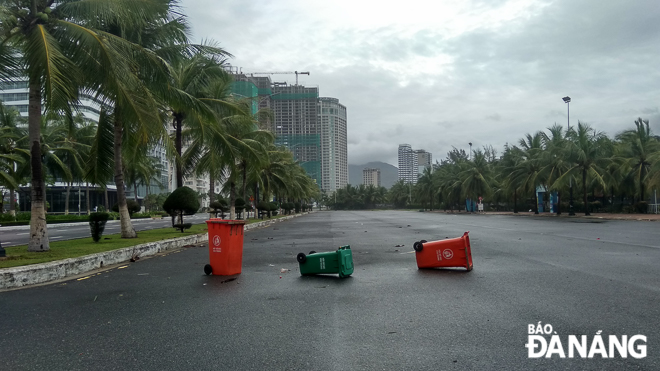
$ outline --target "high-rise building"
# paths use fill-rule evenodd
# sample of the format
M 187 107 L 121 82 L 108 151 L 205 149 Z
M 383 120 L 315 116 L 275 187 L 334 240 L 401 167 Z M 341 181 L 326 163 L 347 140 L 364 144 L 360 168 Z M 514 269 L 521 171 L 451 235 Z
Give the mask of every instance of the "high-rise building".
M 276 144 L 287 147 L 292 152 L 294 157 L 305 170 L 310 177 L 315 180 L 316 184 L 321 186 L 322 182 L 321 173 L 321 140 L 319 119 L 318 88 L 298 85 L 273 84 L 271 96 L 274 114 L 274 121 L 273 130 L 276 136 Z
M 421 150 L 416 150 L 414 151 L 417 157 L 417 169 L 418 177 L 420 177 L 423 173 L 425 168 L 433 166 L 432 165 L 432 154 L 428 152 L 427 152 L 423 149 L 419 149 Z
M 0 81 L 0 100 L 5 106 L 14 108 L 24 117 L 28 117 L 29 93 L 28 82 L 27 78 L 18 78 L 13 81 Z M 100 111 L 100 105 L 92 96 L 85 94 L 81 94 L 80 99 L 80 103 L 73 107 L 78 111 L 87 119 L 98 123 Z
M 346 186 L 348 182 L 347 139 L 347 118 L 346 107 L 339 103 L 337 98 L 321 97 L 318 102 L 319 108 L 320 137 L 321 151 L 321 189 L 326 191 L 333 192 Z
M 402 180 L 406 183 L 416 184 L 417 180 L 417 176 L 418 166 L 417 162 L 418 158 L 417 155 L 409 144 L 400 144 L 398 148 L 398 179 Z
M 380 187 L 381 185 L 381 176 L 380 169 L 374 168 L 364 168 L 363 171 L 363 184 L 368 186 L 369 185 L 373 185 L 376 187 Z
M 259 126 L 264 129 L 270 129 L 276 136 L 276 145 L 288 148 L 293 154 L 294 158 L 322 190 L 331 192 L 344 187 L 348 184 L 347 136 L 347 109 L 335 98 L 325 97 L 319 98 L 319 89 L 315 87 L 307 87 L 298 84 L 290 85 L 285 82 L 272 82 L 271 77 L 255 76 L 262 74 L 279 74 L 278 72 L 268 73 L 242 73 L 240 68 L 230 66 L 228 70 L 234 78 L 233 95 L 252 98 L 256 105 L 257 110 L 269 109 L 274 115 L 259 115 Z

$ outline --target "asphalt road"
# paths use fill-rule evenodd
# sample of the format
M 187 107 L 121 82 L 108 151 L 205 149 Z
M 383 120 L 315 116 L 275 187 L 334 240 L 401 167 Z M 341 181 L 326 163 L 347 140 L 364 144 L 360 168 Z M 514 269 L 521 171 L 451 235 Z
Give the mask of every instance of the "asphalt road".
M 527 370 L 531 369 L 628 370 L 660 370 L 660 306 L 660 247 L 660 230 L 655 222 L 575 220 L 505 216 L 453 215 L 411 212 L 393 214 L 386 212 L 319 212 L 246 233 L 242 273 L 236 280 L 203 274 L 203 267 L 208 261 L 208 247 L 193 247 L 95 274 L 89 278 L 0 293 L 0 369 L 7 370 L 372 370 Z M 648 341 L 633 343 L 632 351 L 641 352 L 640 345 L 646 345 L 646 357 L 605 358 L 599 352 L 592 358 L 528 358 L 528 324 L 551 324 L 568 356 L 568 335 L 585 336 L 590 349 L 600 330 L 607 349 L 609 335 L 622 336 L 644 335 Z M 474 270 L 456 269 L 417 270 L 412 244 L 419 239 L 433 240 L 459 236 L 470 230 Z M 329 251 L 347 243 L 352 247 L 355 269 L 353 276 L 343 279 L 333 276 L 299 276 L 295 255 L 300 252 Z
M 48 224 L 49 241 L 60 241 L 81 238 L 91 237 L 89 224 L 85 222 L 81 223 Z M 3 247 L 26 245 L 29 240 L 29 226 L 11 226 L 0 228 L 0 241 Z M 132 224 L 136 231 L 170 227 L 171 225 L 171 218 L 167 217 L 162 219 L 132 219 Z M 186 223 L 190 222 L 196 224 L 202 223 L 208 219 L 208 214 L 203 213 L 183 217 Z M 119 221 L 109 221 L 105 226 L 104 235 L 120 233 L 120 226 Z

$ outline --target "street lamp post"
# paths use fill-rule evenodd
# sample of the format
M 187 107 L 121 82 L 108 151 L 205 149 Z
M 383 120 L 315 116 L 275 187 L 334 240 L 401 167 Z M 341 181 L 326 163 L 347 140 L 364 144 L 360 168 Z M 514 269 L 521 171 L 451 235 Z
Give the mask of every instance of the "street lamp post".
M 569 179 L 569 193 L 570 191 L 569 198 L 570 196 L 569 203 L 569 216 L 573 216 L 575 215 L 574 211 L 573 198 L 572 175 Z M 570 106 L 571 98 L 567 96 L 562 98 L 563 100 L 567 105 L 567 135 L 570 128 Z
M 469 156 L 469 160 L 471 160 L 472 148 L 472 144 L 473 143 L 469 142 L 470 151 Z

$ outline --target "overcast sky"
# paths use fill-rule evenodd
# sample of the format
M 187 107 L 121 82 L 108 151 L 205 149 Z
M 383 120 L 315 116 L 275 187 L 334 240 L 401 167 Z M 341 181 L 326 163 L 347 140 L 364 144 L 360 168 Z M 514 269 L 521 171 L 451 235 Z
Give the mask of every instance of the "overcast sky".
M 403 1 L 323 0 L 180 0 L 193 31 L 193 40 L 213 39 L 235 56 L 230 62 L 245 72 L 280 71 L 309 71 L 311 76 L 299 76 L 300 84 L 319 87 L 320 96 L 338 98 L 348 111 L 348 156 L 350 165 L 380 160 L 397 166 L 397 146 L 403 142 L 432 153 L 434 161 L 443 159 L 452 146 L 469 150 L 468 142 L 473 142 L 473 150 L 490 144 L 500 153 L 505 143 L 515 143 L 526 134 L 545 129 L 555 123 L 567 125 L 567 108 L 561 97 L 570 96 L 570 125 L 576 125 L 579 119 L 612 136 L 623 130 L 634 128 L 634 120 L 639 117 L 650 120 L 652 130 L 660 135 L 660 6 L 657 0 L 410 0 Z M 273 80 L 295 83 L 295 75 L 274 75 Z

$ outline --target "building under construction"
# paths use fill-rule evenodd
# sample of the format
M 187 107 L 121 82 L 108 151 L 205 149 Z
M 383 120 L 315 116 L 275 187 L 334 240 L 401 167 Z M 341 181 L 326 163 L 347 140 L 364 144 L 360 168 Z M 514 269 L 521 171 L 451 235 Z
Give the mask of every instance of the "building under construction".
M 276 145 L 283 146 L 290 150 L 294 157 L 322 190 L 331 192 L 345 186 L 348 180 L 346 124 L 346 109 L 336 98 L 319 98 L 319 87 L 308 87 L 298 84 L 298 75 L 309 75 L 309 72 L 279 72 L 245 73 L 238 71 L 231 71 L 236 83 L 232 91 L 236 95 L 252 99 L 258 110 L 268 110 L 273 114 L 260 116 L 260 126 L 271 130 L 276 136 Z M 257 76 L 261 75 L 278 75 L 280 74 L 296 74 L 296 83 L 291 85 L 285 82 L 273 82 L 270 76 Z

